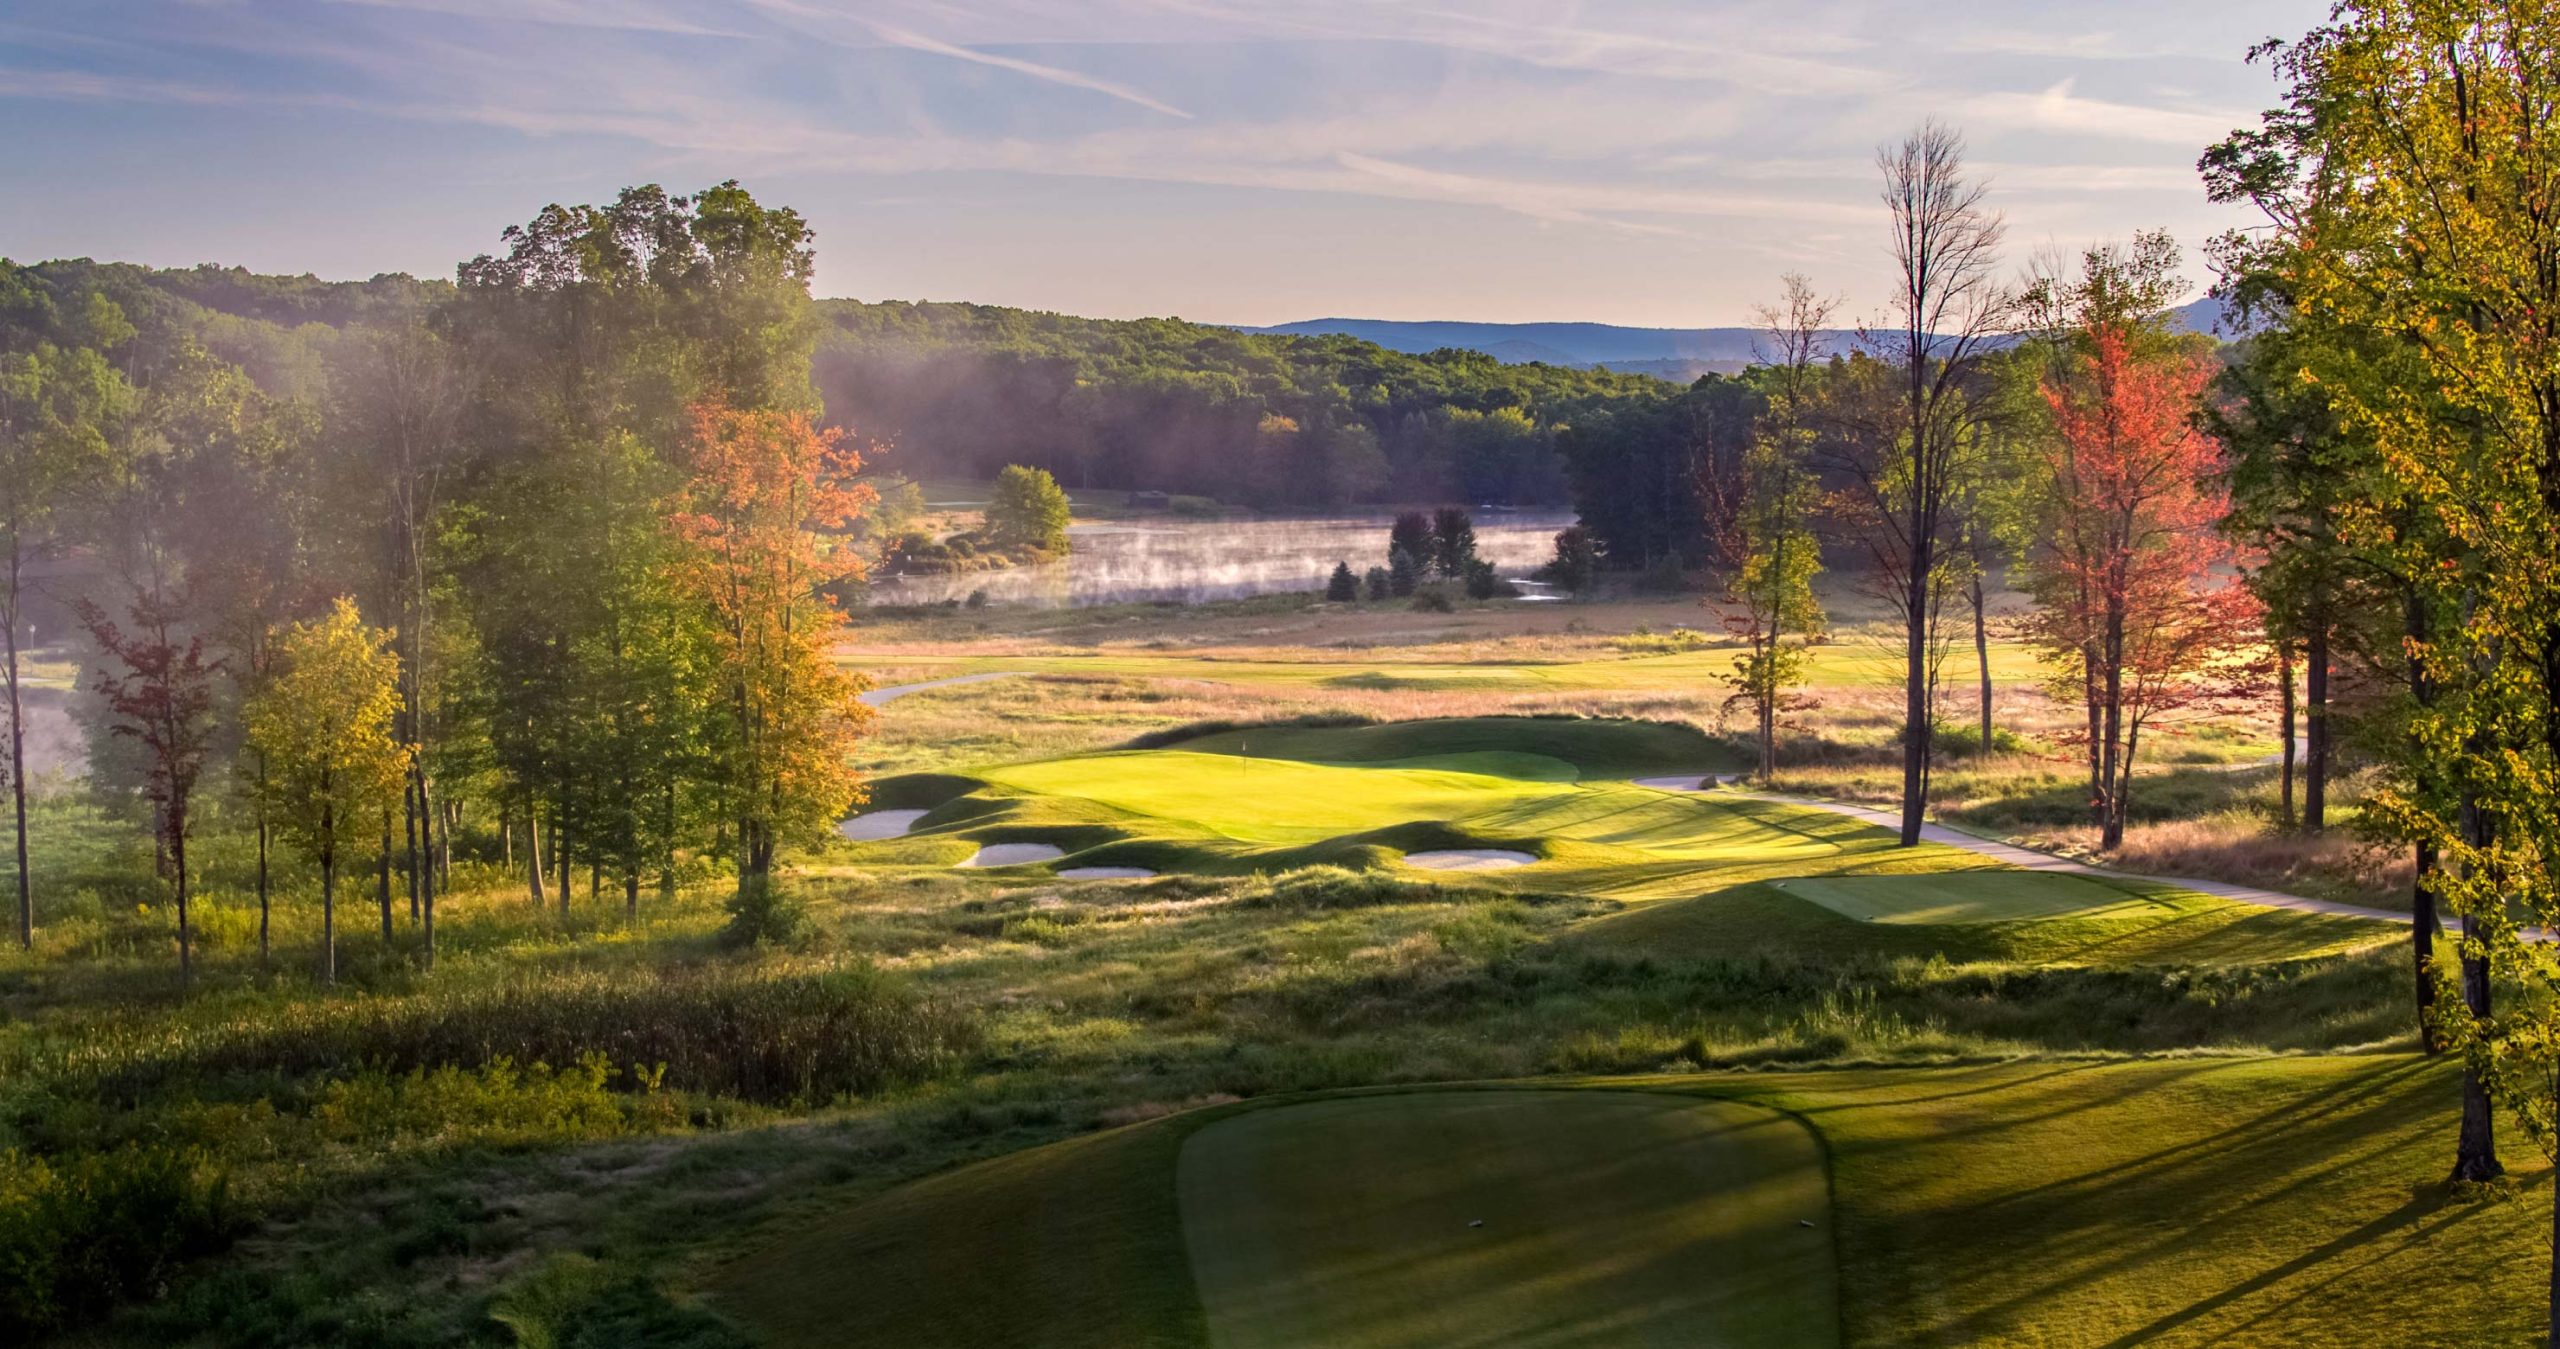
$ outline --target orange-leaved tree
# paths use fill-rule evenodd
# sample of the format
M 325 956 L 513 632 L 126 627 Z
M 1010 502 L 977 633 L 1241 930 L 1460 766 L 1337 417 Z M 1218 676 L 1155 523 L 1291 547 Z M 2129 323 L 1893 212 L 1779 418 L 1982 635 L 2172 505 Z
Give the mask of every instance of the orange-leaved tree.
M 2228 511 L 2219 444 L 2195 428 L 2194 416 L 2214 370 L 2208 356 L 2142 341 L 2135 322 L 2096 318 L 2072 338 L 2076 349 L 2043 384 L 2055 426 L 2041 447 L 2038 521 L 2027 581 L 2040 606 L 2029 627 L 2053 671 L 2057 690 L 2081 702 L 2093 819 L 2108 850 L 2122 843 L 2136 757 L 2144 730 L 2178 711 L 2204 709 L 2241 697 L 2250 685 L 2245 662 L 2255 618 L 2254 598 L 2227 575 L 2232 550 L 2214 526 Z
M 852 482 L 862 463 L 860 451 L 837 429 L 818 430 L 805 414 L 703 405 L 693 409 L 689 479 L 672 522 L 683 544 L 682 583 L 713 621 L 718 704 L 709 720 L 707 754 L 715 787 L 733 831 L 741 894 L 768 881 L 779 844 L 819 837 L 862 796 L 851 753 L 870 711 L 857 700 L 862 683 L 835 663 L 831 652 L 847 621 L 830 588 L 861 575 L 861 561 L 842 533 L 873 499 L 872 489 Z

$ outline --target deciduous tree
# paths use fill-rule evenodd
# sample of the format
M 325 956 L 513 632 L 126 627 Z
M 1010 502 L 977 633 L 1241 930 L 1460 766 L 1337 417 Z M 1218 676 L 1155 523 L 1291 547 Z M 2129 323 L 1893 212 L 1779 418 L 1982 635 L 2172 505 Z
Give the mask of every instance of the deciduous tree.
M 870 490 L 855 483 L 862 455 L 840 431 L 819 431 L 799 414 L 741 411 L 708 405 L 696 409 L 689 481 L 674 523 L 686 547 L 681 573 L 687 593 L 712 616 L 718 708 L 709 734 L 715 781 L 733 829 L 741 893 L 767 885 L 779 845 L 822 836 L 862 793 L 851 751 L 870 713 L 857 699 L 859 683 L 833 661 L 832 647 L 846 620 L 829 588 L 860 573 L 861 561 L 852 548 L 834 546 L 821 531 L 841 531 L 870 500 Z
M 249 703 L 248 740 L 268 766 L 262 787 L 279 828 L 311 857 L 320 871 L 323 917 L 321 971 L 333 983 L 336 975 L 335 920 L 336 882 L 340 860 L 374 829 L 379 816 L 400 794 L 411 750 L 393 735 L 399 708 L 399 670 L 390 632 L 366 625 L 352 599 L 340 598 L 327 616 L 289 627 L 276 641 L 275 670 Z

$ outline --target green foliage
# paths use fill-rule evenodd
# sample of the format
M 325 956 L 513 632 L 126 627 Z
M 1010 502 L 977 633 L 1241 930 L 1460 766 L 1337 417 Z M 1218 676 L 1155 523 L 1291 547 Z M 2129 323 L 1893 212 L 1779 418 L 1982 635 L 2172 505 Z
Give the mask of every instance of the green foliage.
M 243 1224 L 222 1172 L 199 1156 L 156 1146 L 131 1146 L 104 1152 L 81 1152 L 44 1158 L 0 1151 L 0 1334 L 29 1338 L 84 1320 L 112 1304 L 159 1293 L 180 1263 L 225 1247 Z
M 1495 567 L 1490 561 L 1470 555 L 1462 565 L 1462 586 L 1468 598 L 1479 601 L 1515 597 L 1519 593 L 1516 587 L 1499 576 Z
M 1434 574 L 1451 580 L 1464 579 L 1469 566 L 1477 560 L 1477 543 L 1471 515 L 1460 507 L 1443 507 L 1434 513 L 1430 542 L 1429 568 Z
M 1455 612 L 1456 596 L 1452 587 L 1445 582 L 1435 581 L 1418 587 L 1413 593 L 1411 606 L 1416 612 L 1447 613 Z
M 1067 496 L 1048 471 L 1016 464 L 1007 466 L 996 476 L 986 514 L 986 532 L 990 542 L 1000 549 L 1044 555 L 1062 554 L 1068 550 L 1071 509 Z
M 802 972 L 716 969 L 636 980 L 605 972 L 525 977 L 494 987 L 302 1001 L 208 1013 L 145 1035 L 102 1031 L 85 1042 L 41 1046 L 23 1053 L 11 1069 L 126 1100 L 190 1083 L 230 1078 L 325 1073 L 369 1065 L 393 1073 L 506 1063 L 571 1068 L 597 1055 L 652 1085 L 766 1103 L 816 1103 L 930 1077 L 956 1067 L 977 1049 L 978 1031 L 973 1019 L 921 998 L 902 984 L 865 965 Z
M 814 925 L 803 902 L 787 888 L 773 883 L 769 878 L 757 878 L 741 884 L 724 905 L 729 917 L 720 934 L 721 944 L 734 949 L 761 946 L 792 948 L 805 943 L 814 933 Z
M 818 307 L 830 327 L 816 357 L 816 378 L 839 419 L 859 410 L 866 430 L 954 473 L 988 477 L 1007 463 L 1044 467 L 1097 487 L 1157 490 L 1276 508 L 1328 508 L 1349 502 L 1445 499 L 1555 505 L 1566 500 L 1554 435 L 1596 409 L 1663 402 L 1677 391 L 1652 377 L 1502 361 L 1459 349 L 1410 356 L 1352 338 L 1252 334 L 1167 319 L 1108 321 L 979 305 L 827 302 Z
M 1373 567 L 1367 570 L 1363 583 L 1364 598 L 1371 602 L 1383 601 L 1393 595 L 1394 580 L 1387 568 Z
M 1402 598 L 1412 596 L 1421 582 L 1423 567 L 1418 554 L 1399 548 L 1390 553 L 1389 590 L 1393 597 Z
M 1325 597 L 1327 601 L 1340 603 L 1355 602 L 1360 598 L 1360 582 L 1345 562 L 1339 562 L 1328 580 Z
M 1600 560 L 1597 546 L 1589 530 L 1578 523 L 1560 531 L 1555 535 L 1553 558 L 1539 569 L 1538 578 L 1555 585 L 1569 593 L 1580 594 L 1589 590 L 1596 581 Z

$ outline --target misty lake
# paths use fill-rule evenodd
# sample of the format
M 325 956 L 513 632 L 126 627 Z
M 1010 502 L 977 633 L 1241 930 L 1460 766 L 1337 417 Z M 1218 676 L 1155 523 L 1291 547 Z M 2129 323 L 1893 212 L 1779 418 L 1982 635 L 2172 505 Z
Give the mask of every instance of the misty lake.
M 1392 515 L 1250 520 L 1142 519 L 1071 525 L 1072 552 L 1062 563 L 968 574 L 884 578 L 870 588 L 872 602 L 884 604 L 935 603 L 983 589 L 991 602 L 1056 607 L 1155 601 L 1198 602 L 1277 592 L 1321 590 L 1337 562 L 1348 562 L 1356 574 L 1384 564 Z M 1552 557 L 1554 534 L 1575 520 L 1569 511 L 1483 514 L 1475 522 L 1479 552 L 1507 578 L 1520 579 Z

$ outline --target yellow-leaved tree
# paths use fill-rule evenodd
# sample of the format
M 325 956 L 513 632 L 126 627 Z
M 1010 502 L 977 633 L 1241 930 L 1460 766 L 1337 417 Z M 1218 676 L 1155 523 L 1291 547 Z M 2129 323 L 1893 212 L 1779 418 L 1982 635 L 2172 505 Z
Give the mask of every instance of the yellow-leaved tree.
M 411 750 L 392 734 L 400 704 L 398 660 L 391 650 L 392 632 L 367 626 L 352 599 L 340 597 L 327 616 L 288 628 L 275 640 L 275 671 L 248 706 L 248 743 L 263 756 L 268 771 L 260 784 L 266 806 L 281 832 L 315 861 L 320 871 L 323 911 L 323 979 L 335 980 L 334 904 L 337 867 L 343 849 L 378 829 L 384 810 L 399 797 Z

